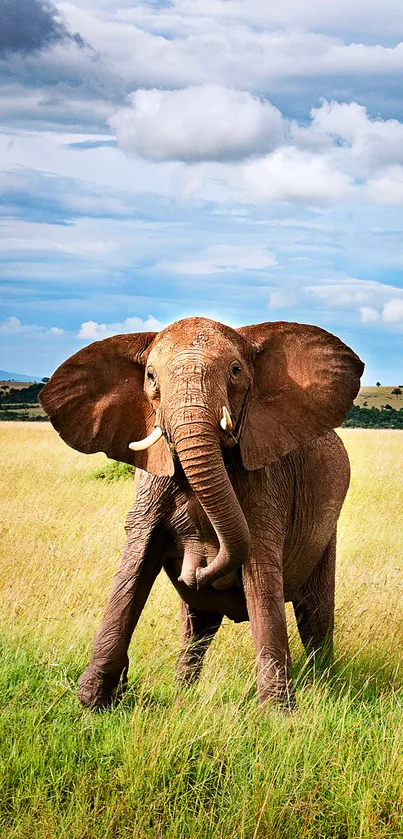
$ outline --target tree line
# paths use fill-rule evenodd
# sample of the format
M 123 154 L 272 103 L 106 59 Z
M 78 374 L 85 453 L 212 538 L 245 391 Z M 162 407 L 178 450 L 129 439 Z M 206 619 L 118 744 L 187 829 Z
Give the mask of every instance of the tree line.
M 398 410 L 387 404 L 380 408 L 374 407 L 369 408 L 353 405 L 346 419 L 343 424 L 343 427 L 372 428 L 378 428 L 403 429 L 403 407 Z
M 17 413 L 15 407 L 18 411 L 39 405 L 39 393 L 44 386 L 44 382 L 39 383 L 33 383 L 23 388 L 12 388 L 6 385 L 0 386 L 0 419 L 13 419 L 34 421 L 48 419 L 40 415 L 32 415 Z M 403 407 L 398 410 L 388 403 L 380 408 L 374 407 L 365 407 L 353 406 L 344 422 L 342 427 L 382 428 L 403 429 Z M 394 388 L 390 394 L 399 398 L 402 394 L 402 389 Z

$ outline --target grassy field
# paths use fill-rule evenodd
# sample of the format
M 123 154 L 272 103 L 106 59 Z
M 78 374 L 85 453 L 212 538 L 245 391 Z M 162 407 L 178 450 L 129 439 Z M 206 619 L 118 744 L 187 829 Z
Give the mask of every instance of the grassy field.
M 291 610 L 289 621 L 299 712 L 288 717 L 258 710 L 255 689 L 255 665 L 249 626 L 226 623 L 213 644 L 198 686 L 183 692 L 173 684 L 174 663 L 179 647 L 178 597 L 162 574 L 158 579 L 131 645 L 130 688 L 122 704 L 99 715 L 81 708 L 76 698 L 77 678 L 87 662 L 92 636 L 99 621 L 123 541 L 123 522 L 133 496 L 132 480 L 109 482 L 90 477 L 106 460 L 100 455 L 86 457 L 67 448 L 48 424 L 2 423 L 0 429 L 2 447 L 0 621 L 2 652 L 0 663 L 0 836 L 9 839 L 262 839 L 359 839 L 396 839 L 403 835 L 402 647 L 403 519 L 402 489 L 403 433 L 398 431 L 341 430 L 352 461 L 353 479 L 339 527 L 336 633 L 337 662 L 333 672 L 320 677 L 306 666 Z
M 399 386 L 396 385 L 392 385 L 386 386 L 375 387 L 367 386 L 361 387 L 358 395 L 353 404 L 363 407 L 365 402 L 367 408 L 375 407 L 380 408 L 384 405 L 389 404 L 397 410 L 401 407 L 403 407 L 403 396 L 396 395 L 392 395 L 392 391 Z M 403 387 L 401 389 L 403 392 Z
M 5 403 L 0 401 L 0 414 L 3 414 L 2 419 L 11 421 L 25 420 L 25 417 L 32 419 L 38 417 L 45 417 L 46 415 L 39 402 L 34 402 L 27 407 L 22 407 L 19 402 L 11 403 L 9 402 Z M 18 391 L 25 390 L 31 386 L 39 383 L 29 382 L 16 382 L 5 380 L 0 380 L 0 395 L 7 393 L 6 387 L 8 391 L 14 390 Z M 31 401 L 32 398 L 27 401 Z

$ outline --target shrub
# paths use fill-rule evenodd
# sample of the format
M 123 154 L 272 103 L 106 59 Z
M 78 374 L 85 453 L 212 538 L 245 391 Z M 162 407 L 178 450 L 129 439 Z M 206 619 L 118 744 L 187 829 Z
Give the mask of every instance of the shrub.
M 97 479 L 95 480 L 102 479 L 106 481 L 112 481 L 133 479 L 135 472 L 135 467 L 133 467 L 128 464 L 112 460 L 107 460 L 107 462 L 101 467 L 92 470 L 86 474 L 86 478 L 90 480 Z

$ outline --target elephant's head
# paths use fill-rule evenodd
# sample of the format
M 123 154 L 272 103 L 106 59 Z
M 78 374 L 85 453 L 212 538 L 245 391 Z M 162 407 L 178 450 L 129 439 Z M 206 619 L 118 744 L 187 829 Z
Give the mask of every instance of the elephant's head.
M 220 545 L 218 555 L 208 567 L 196 569 L 198 586 L 210 584 L 239 567 L 249 557 L 250 537 L 247 524 L 228 477 L 221 449 L 238 444 L 243 465 L 248 470 L 256 470 L 325 433 L 343 421 L 358 391 L 363 365 L 354 352 L 333 335 L 317 327 L 284 322 L 259 324 L 235 330 L 205 318 L 190 318 L 175 323 L 159 333 L 119 335 L 94 343 L 78 352 L 59 367 L 41 392 L 41 402 L 55 428 L 70 446 L 85 453 L 102 451 L 114 459 L 133 464 L 158 476 L 173 476 L 177 457 L 190 484 L 215 529 Z M 129 445 L 142 440 L 141 447 Z

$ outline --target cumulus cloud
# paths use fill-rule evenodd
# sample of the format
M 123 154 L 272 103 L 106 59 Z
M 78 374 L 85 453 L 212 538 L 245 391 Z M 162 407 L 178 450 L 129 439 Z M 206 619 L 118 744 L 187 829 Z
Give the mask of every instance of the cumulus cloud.
M 379 320 L 379 313 L 377 309 L 368 306 L 364 306 L 359 309 L 360 313 L 360 318 L 363 323 L 373 323 Z
M 49 328 L 40 326 L 33 324 L 23 324 L 17 317 L 13 316 L 0 324 L 0 333 L 9 336 L 14 336 L 31 334 L 42 335 L 51 335 L 60 336 L 65 334 L 65 330 L 61 329 L 58 327 L 51 327 Z
M 209 181 L 228 187 L 246 201 L 338 201 L 363 188 L 373 200 L 383 203 L 398 203 L 403 200 L 403 124 L 397 120 L 372 119 L 365 108 L 357 103 L 323 102 L 320 108 L 312 109 L 310 122 L 306 125 L 287 119 L 269 103 L 247 93 L 217 85 L 208 84 L 177 90 L 140 90 L 131 96 L 132 107 L 119 110 L 109 121 L 117 133 L 117 141 L 124 150 L 156 160 L 178 160 L 190 165 L 176 175 L 184 198 L 198 196 Z
M 357 103 L 323 102 L 320 108 L 312 108 L 309 126 L 285 119 L 277 108 L 249 93 L 215 84 L 205 84 L 174 90 L 138 90 L 130 96 L 130 106 L 118 110 L 109 121 L 123 150 L 154 160 L 178 160 L 188 163 L 211 161 L 230 163 L 235 160 L 246 162 L 242 168 L 222 170 L 194 169 L 187 179 L 182 177 L 185 195 L 197 191 L 209 175 L 240 188 L 257 200 L 338 200 L 349 192 L 350 187 L 386 167 L 403 163 L 403 124 L 396 120 L 371 119 L 365 108 Z M 386 200 L 388 184 L 381 180 L 368 185 L 375 199 Z M 392 192 L 393 199 L 397 204 L 403 190 L 403 179 Z M 389 181 L 395 173 L 389 172 Z
M 12 53 L 20 53 L 25 55 L 39 51 L 64 41 L 73 41 L 80 47 L 84 46 L 84 42 L 79 34 L 72 34 L 60 17 L 57 7 L 49 0 L 0 0 L 0 16 L 1 20 L 0 35 L 0 56 L 6 56 Z
M 403 166 L 395 165 L 386 168 L 385 173 L 377 178 L 370 178 L 367 182 L 367 187 L 368 197 L 374 201 L 381 204 L 403 204 Z
M 366 108 L 356 102 L 330 102 L 324 101 L 320 107 L 311 110 L 311 123 L 308 129 L 297 129 L 297 135 L 302 141 L 312 139 L 314 146 L 318 144 L 331 147 L 334 154 L 346 169 L 351 169 L 354 174 L 367 174 L 380 167 L 403 162 L 403 124 L 395 119 L 383 120 L 379 117 L 374 119 L 369 116 Z
M 143 320 L 138 317 L 130 317 L 119 323 L 99 323 L 95 321 L 82 322 L 77 338 L 84 340 L 100 340 L 117 334 L 128 333 L 152 331 L 158 331 L 163 328 L 163 324 L 150 314 L 147 319 Z
M 228 88 L 218 84 L 204 84 L 177 90 L 138 90 L 130 95 L 130 106 L 117 111 L 109 122 L 116 133 L 119 144 L 125 150 L 155 160 L 182 160 L 186 161 L 213 160 L 231 160 L 264 153 L 271 150 L 284 142 L 284 129 L 282 117 L 278 109 L 247 92 Z
M 267 157 L 246 163 L 243 167 L 241 174 L 246 192 L 255 199 L 265 201 L 336 200 L 346 196 L 352 184 L 351 177 L 339 170 L 324 156 L 315 156 L 294 147 L 285 147 L 277 150 Z
M 337 168 L 348 176 L 372 175 L 377 168 L 403 163 L 403 124 L 396 119 L 372 119 L 364 106 L 354 102 L 323 101 L 321 107 L 311 109 L 309 125 L 287 119 L 269 102 L 244 91 L 213 84 L 205 84 L 177 90 L 138 90 L 130 95 L 130 106 L 118 110 L 108 121 L 116 132 L 118 143 L 124 150 L 157 160 L 182 160 L 188 162 L 205 160 L 228 161 L 262 156 L 286 146 L 297 149 L 305 165 L 307 155 L 320 157 L 322 166 Z
M 330 280 L 325 283 L 314 286 L 305 286 L 302 290 L 308 299 L 314 300 L 316 305 L 320 304 L 328 309 L 358 312 L 361 323 L 373 324 L 378 322 L 397 323 L 403 321 L 403 290 L 390 285 L 376 281 L 346 277 L 338 280 Z
M 396 297 L 391 299 L 384 305 L 382 315 L 382 319 L 386 322 L 390 323 L 394 323 L 403 322 L 403 297 Z

